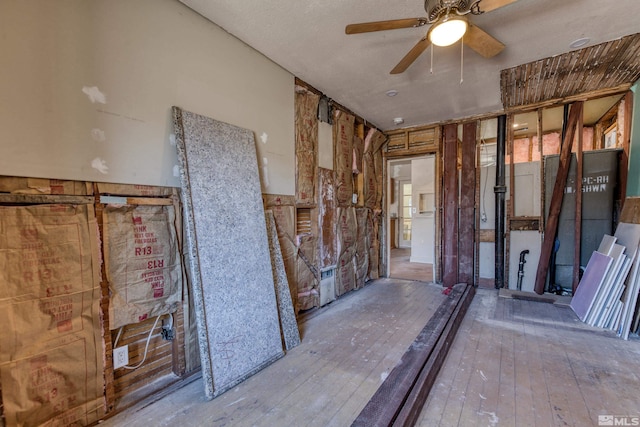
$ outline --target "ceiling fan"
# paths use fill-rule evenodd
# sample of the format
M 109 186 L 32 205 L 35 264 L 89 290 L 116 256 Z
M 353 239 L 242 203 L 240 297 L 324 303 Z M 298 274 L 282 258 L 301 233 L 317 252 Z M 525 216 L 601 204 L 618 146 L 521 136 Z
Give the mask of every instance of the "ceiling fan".
M 485 58 L 490 58 L 498 54 L 504 49 L 505 45 L 468 20 L 466 15 L 477 15 L 488 12 L 515 2 L 516 0 L 425 0 L 424 5 L 427 13 L 427 17 L 401 19 L 352 24 L 346 26 L 345 30 L 346 34 L 354 34 L 404 28 L 421 27 L 427 24 L 432 24 L 425 36 L 410 50 L 390 72 L 392 74 L 398 74 L 403 72 L 432 44 L 439 46 L 449 46 L 464 37 L 464 43 Z

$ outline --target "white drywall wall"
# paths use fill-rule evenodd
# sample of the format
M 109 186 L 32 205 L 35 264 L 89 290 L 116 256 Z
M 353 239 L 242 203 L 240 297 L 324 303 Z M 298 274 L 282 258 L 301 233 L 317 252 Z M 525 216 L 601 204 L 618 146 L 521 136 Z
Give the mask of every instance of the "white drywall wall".
M 174 171 L 176 155 L 171 139 L 172 127 L 170 111 L 172 105 L 252 130 L 256 137 L 263 192 L 294 195 L 294 77 L 265 57 L 177 1 L 169 0 L 60 0 L 4 1 L 0 6 L 0 51 L 4 53 L 0 72 L 0 128 L 4 129 L 1 140 L 0 175 L 9 175 L 168 186 L 180 186 Z
M 430 155 L 425 158 L 413 159 L 411 163 L 412 203 L 413 216 L 412 221 L 411 262 L 434 263 L 435 245 L 435 205 L 423 213 L 420 212 L 420 194 L 435 194 L 435 155 Z

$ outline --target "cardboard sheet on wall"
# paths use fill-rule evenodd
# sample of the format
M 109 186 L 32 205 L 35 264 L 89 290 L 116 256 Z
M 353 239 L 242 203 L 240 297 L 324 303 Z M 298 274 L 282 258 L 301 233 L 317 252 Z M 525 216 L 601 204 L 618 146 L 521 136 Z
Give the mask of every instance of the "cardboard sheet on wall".
M 298 250 L 295 243 L 295 200 L 293 196 L 263 195 L 266 208 L 272 212 L 275 220 L 277 233 L 286 273 L 294 308 L 297 307 L 297 299 L 298 289 L 296 283 L 297 255 Z
M 363 188 L 364 195 L 364 206 L 370 209 L 375 209 L 377 198 L 377 182 L 375 166 L 375 161 L 373 153 L 368 152 L 364 154 L 363 161 L 364 190 Z
M 380 278 L 379 267 L 380 249 L 379 232 L 381 213 L 371 212 L 367 221 L 367 234 L 369 237 L 369 277 L 371 280 Z
M 316 256 L 317 238 L 310 234 L 306 234 L 297 236 L 298 251 L 296 275 L 297 290 L 298 310 L 305 310 L 319 306 L 319 280 L 316 267 Z
M 317 115 L 319 95 L 310 92 L 302 88 L 297 88 L 295 96 L 295 127 L 296 139 L 295 143 L 296 165 L 296 202 L 300 205 L 310 205 L 315 204 L 315 189 L 318 143 L 318 122 Z
M 128 324 L 137 323 L 164 314 L 175 312 L 182 299 L 182 274 L 175 226 L 175 214 L 173 206 L 123 206 L 107 205 L 104 210 L 103 217 L 105 266 L 110 288 L 109 325 L 112 330 Z
M 384 177 L 383 168 L 383 155 L 381 150 L 374 152 L 374 163 L 376 183 L 376 196 L 375 200 L 374 211 L 379 212 L 382 210 L 383 188 L 384 188 L 383 181 L 383 175 Z
M 375 129 L 371 129 L 368 133 L 365 139 L 365 146 L 363 160 L 364 186 L 364 206 L 378 212 L 382 210 L 383 184 L 383 156 L 381 148 L 386 141 L 386 137 L 379 131 Z
M 365 208 L 356 209 L 357 231 L 355 254 L 356 289 L 363 287 L 367 279 L 369 268 L 369 249 L 370 245 L 369 240 L 369 236 L 367 233 L 367 226 L 369 214 L 369 210 Z
M 358 136 L 354 136 L 353 143 L 353 157 L 352 172 L 355 174 L 359 174 L 363 172 L 363 164 L 364 144 L 364 140 Z
M 286 350 L 290 350 L 300 344 L 300 337 L 290 290 L 277 234 L 276 225 L 272 211 L 266 211 L 267 232 L 269 240 L 269 246 L 273 271 L 281 332 L 283 340 L 283 345 Z
M 353 174 L 352 176 L 354 125 L 355 117 L 340 110 L 336 110 L 334 122 L 334 168 L 336 175 L 336 198 L 338 206 L 351 206 L 352 202 L 353 186 Z
M 91 195 L 93 191 L 90 183 L 82 181 L 77 181 L 50 179 L 33 178 L 23 177 L 14 177 L 0 176 L 0 193 L 3 192 L 15 194 L 30 194 L 63 195 Z
M 6 425 L 85 425 L 95 422 L 104 414 L 103 379 L 103 347 L 99 313 L 100 289 L 100 264 L 97 239 L 98 232 L 93 205 L 39 205 L 19 207 L 0 207 L 0 323 L 5 326 L 0 329 L 0 377 Z
M 336 295 L 341 295 L 356 288 L 355 275 L 355 263 L 354 259 L 356 251 L 357 229 L 356 208 L 349 207 L 349 208 L 337 208 L 338 236 L 338 246 L 339 254 L 336 273 Z
M 319 232 L 319 264 L 321 269 L 337 264 L 337 254 L 336 217 L 336 208 L 335 189 L 334 185 L 335 181 L 335 175 L 334 171 L 327 169 L 319 168 L 319 225 L 320 223 Z

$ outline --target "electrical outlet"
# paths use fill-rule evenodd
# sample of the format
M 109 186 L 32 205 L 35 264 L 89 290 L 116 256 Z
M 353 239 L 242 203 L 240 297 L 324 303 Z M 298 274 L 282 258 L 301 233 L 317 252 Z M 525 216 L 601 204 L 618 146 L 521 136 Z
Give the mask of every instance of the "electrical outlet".
M 161 337 L 165 340 L 173 340 L 175 337 L 175 328 L 170 327 L 167 325 L 163 325 L 161 332 Z
M 114 349 L 113 352 L 113 368 L 116 369 L 125 366 L 129 363 L 128 346 L 122 346 Z

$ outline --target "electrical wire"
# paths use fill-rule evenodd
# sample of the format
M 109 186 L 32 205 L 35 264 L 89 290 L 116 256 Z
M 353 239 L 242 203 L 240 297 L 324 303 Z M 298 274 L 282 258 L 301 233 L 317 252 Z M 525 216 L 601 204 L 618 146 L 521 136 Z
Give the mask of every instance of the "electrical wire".
M 463 75 L 464 57 L 464 48 L 463 37 L 461 40 L 461 60 L 460 79 L 460 84 L 462 84 L 464 79 L 463 80 Z
M 486 209 L 485 205 L 486 189 L 488 178 L 485 173 L 485 177 L 483 186 L 483 190 L 481 200 L 481 219 L 482 223 L 487 221 Z M 487 152 L 484 140 L 481 140 L 481 159 L 482 157 L 482 151 L 484 150 L 486 155 L 486 151 Z M 487 168 L 487 173 L 488 171 L 488 166 L 484 165 L 486 166 L 482 166 L 482 168 Z
M 433 74 L 433 60 L 434 46 L 435 45 L 431 44 L 430 51 L 430 74 Z
M 135 366 L 124 365 L 123 368 L 132 370 L 140 367 L 145 361 L 148 353 L 148 349 L 151 338 L 154 330 L 157 325 L 159 320 L 162 315 L 158 315 L 150 331 L 146 341 L 144 354 L 143 358 L 139 364 Z M 116 348 L 118 341 L 121 336 L 123 329 L 123 325 L 119 330 L 113 345 L 113 348 Z M 174 316 L 170 315 L 171 325 L 173 325 L 173 317 Z

